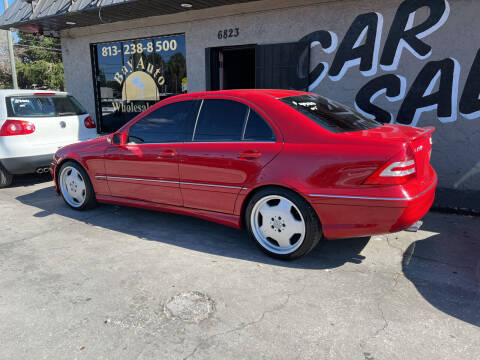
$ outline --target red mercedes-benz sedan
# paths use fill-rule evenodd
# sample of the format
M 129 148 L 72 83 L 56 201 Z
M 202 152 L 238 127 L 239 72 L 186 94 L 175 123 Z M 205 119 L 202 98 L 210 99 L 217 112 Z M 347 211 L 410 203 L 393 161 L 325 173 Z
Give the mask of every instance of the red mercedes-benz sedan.
M 245 226 L 258 246 L 268 254 L 281 259 L 294 259 L 306 254 L 321 240 L 365 236 L 398 231 L 409 227 L 423 217 L 432 205 L 437 181 L 436 174 L 430 164 L 432 127 L 423 128 L 395 125 L 382 125 L 338 103 L 313 93 L 281 90 L 237 90 L 183 94 L 163 100 L 137 116 L 115 133 L 92 140 L 63 147 L 56 153 L 51 170 L 57 191 L 72 208 L 80 210 L 90 208 L 98 202 L 134 206 L 191 215 L 239 228 Z

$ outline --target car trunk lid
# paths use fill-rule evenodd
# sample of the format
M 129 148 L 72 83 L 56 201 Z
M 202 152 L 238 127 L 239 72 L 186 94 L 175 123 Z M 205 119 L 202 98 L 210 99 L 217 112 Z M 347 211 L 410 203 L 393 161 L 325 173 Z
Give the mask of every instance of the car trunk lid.
M 419 179 L 423 179 L 428 171 L 428 166 L 430 162 L 432 146 L 432 140 L 431 135 L 436 129 L 432 126 L 421 128 L 401 125 L 387 124 L 382 126 L 371 129 L 346 133 L 341 135 L 352 137 L 367 137 L 370 139 L 376 139 L 388 141 L 400 142 L 408 145 L 414 154 L 417 177 Z
M 417 177 L 420 179 L 424 179 L 426 175 L 428 170 L 428 166 L 430 163 L 432 147 L 432 141 L 431 134 L 434 132 L 435 128 L 431 127 L 427 127 L 422 129 L 423 131 L 411 136 L 408 141 L 414 153 L 417 170 Z

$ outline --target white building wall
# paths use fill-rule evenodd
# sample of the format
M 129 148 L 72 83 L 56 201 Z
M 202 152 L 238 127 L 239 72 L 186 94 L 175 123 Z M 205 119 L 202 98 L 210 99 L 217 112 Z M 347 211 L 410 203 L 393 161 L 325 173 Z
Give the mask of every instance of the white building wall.
M 272 1 L 268 0 L 244 4 L 130 21 L 62 31 L 62 46 L 67 90 L 76 96 L 91 114 L 95 114 L 95 105 L 90 57 L 90 44 L 94 43 L 182 33 L 186 34 L 188 88 L 190 92 L 205 90 L 205 48 L 210 47 L 287 42 L 299 40 L 307 34 L 320 30 L 334 31 L 340 43 L 358 14 L 378 13 L 379 30 L 377 35 L 378 43 L 378 58 L 382 55 L 387 37 L 398 9 L 411 1 L 392 0 L 378 1 L 367 0 L 343 1 Z M 431 161 L 439 174 L 439 185 L 444 188 L 466 190 L 480 190 L 480 113 L 462 117 L 458 106 L 474 59 L 480 46 L 480 25 L 477 20 L 480 9 L 480 2 L 472 0 L 437 0 L 436 5 L 445 4 L 442 20 L 419 36 L 433 49 L 426 57 L 415 56 L 409 49 L 403 49 L 397 70 L 383 70 L 380 66 L 365 74 L 360 73 L 358 64 L 348 69 L 342 79 L 337 81 L 327 76 L 314 87 L 313 91 L 352 106 L 360 89 L 372 80 L 387 74 L 395 75 L 405 84 L 404 93 L 389 100 L 381 93 L 374 101 L 376 105 L 396 116 L 414 81 L 427 63 L 451 58 L 455 65 L 451 80 L 454 88 L 450 98 L 441 100 L 452 103 L 452 116 L 447 118 L 439 116 L 434 108 L 423 112 L 416 120 L 417 126 L 434 125 L 437 129 L 434 135 L 434 150 Z M 338 50 L 338 46 L 330 53 L 326 53 L 321 46 L 312 46 L 311 61 L 312 71 L 321 61 L 331 66 Z M 407 27 L 414 27 L 426 20 L 430 13 L 425 8 L 417 11 Z M 218 40 L 217 31 L 236 27 L 240 29 L 239 37 Z M 428 89 L 432 94 L 438 89 L 439 80 Z

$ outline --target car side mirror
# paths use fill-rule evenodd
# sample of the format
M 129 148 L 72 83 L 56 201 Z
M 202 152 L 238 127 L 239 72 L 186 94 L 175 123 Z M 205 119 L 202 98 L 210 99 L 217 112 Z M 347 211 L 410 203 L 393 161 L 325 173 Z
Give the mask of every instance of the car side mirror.
M 126 141 L 127 135 L 123 133 L 116 133 L 112 135 L 111 139 L 111 143 L 114 145 L 122 145 L 126 144 Z

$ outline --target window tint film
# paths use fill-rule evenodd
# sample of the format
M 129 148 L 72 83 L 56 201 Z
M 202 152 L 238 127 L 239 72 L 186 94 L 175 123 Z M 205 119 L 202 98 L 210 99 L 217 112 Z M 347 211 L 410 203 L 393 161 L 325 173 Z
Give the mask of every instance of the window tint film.
M 196 127 L 194 137 L 194 141 L 241 141 L 243 128 L 247 113 L 248 107 L 238 102 L 220 99 L 206 99 L 203 103 Z
M 64 116 L 81 115 L 87 113 L 77 100 L 71 96 L 14 96 L 10 97 L 6 97 L 7 113 L 9 117 L 51 117 Z
M 275 138 L 273 132 L 270 127 L 262 117 L 251 108 L 247 124 L 245 129 L 244 140 L 249 141 L 275 141 Z
M 324 128 L 332 132 L 337 133 L 364 130 L 375 128 L 383 125 L 376 121 L 367 118 L 356 111 L 336 102 L 318 95 L 311 95 L 304 95 L 282 98 L 281 101 L 287 104 L 299 112 L 308 117 Z
M 164 106 L 147 115 L 130 127 L 129 134 L 129 142 L 138 144 L 149 143 L 158 143 L 181 142 L 185 140 L 187 123 L 194 101 L 182 101 Z

